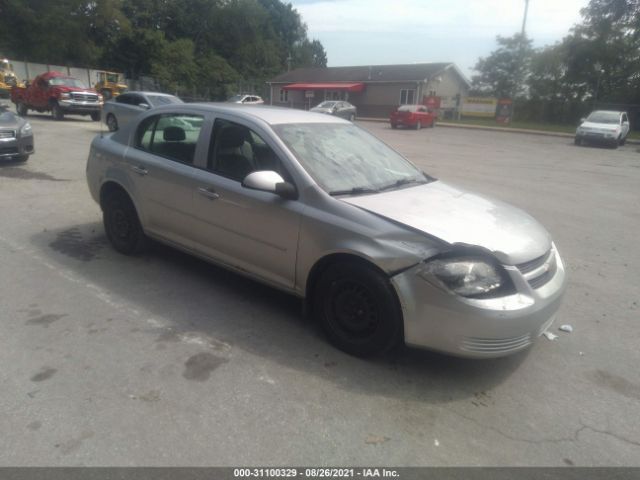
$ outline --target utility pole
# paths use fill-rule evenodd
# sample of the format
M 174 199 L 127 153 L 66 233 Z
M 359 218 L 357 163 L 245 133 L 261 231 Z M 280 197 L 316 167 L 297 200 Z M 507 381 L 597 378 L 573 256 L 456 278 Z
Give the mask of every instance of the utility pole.
M 529 0 L 525 0 L 525 7 L 523 20 L 522 24 L 521 35 L 524 38 L 525 35 L 527 18 L 528 14 Z

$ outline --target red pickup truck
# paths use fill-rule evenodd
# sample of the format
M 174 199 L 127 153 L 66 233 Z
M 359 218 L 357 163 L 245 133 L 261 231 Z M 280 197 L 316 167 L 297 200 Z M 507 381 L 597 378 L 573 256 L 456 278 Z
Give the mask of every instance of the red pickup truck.
M 39 75 L 26 87 L 13 86 L 11 93 L 11 100 L 16 106 L 16 110 L 19 115 L 24 117 L 30 109 L 40 112 L 50 111 L 54 120 L 62 120 L 66 114 L 90 115 L 92 120 L 99 121 L 101 117 L 101 112 L 104 102 L 102 96 L 92 89 L 88 88 L 79 80 L 58 72 L 51 71 Z

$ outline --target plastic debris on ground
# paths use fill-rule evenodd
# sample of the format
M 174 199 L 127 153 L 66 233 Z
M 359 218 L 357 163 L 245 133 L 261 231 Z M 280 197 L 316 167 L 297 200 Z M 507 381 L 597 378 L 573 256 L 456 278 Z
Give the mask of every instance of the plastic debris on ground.
M 573 332 L 573 328 L 572 326 L 568 324 L 564 324 L 559 327 L 559 330 L 565 332 L 569 333 Z

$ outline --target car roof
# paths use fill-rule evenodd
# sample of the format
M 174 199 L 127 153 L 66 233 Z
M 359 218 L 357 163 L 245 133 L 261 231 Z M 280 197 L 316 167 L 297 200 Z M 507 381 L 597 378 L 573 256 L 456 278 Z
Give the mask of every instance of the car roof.
M 605 110 L 596 110 L 591 112 L 592 113 L 605 113 L 618 114 L 627 113 L 623 111 Z
M 127 90 L 127 91 L 122 94 L 122 95 L 127 94 L 136 94 L 149 95 L 162 96 L 171 97 L 175 97 L 174 95 L 170 94 L 152 91 L 133 91 Z
M 154 109 L 153 112 L 160 112 L 177 108 L 203 112 L 227 113 L 253 120 L 257 119 L 265 122 L 271 125 L 279 124 L 302 123 L 351 123 L 343 119 L 333 116 L 289 108 L 264 105 L 246 105 L 230 103 L 188 103 L 186 104 L 161 106 Z

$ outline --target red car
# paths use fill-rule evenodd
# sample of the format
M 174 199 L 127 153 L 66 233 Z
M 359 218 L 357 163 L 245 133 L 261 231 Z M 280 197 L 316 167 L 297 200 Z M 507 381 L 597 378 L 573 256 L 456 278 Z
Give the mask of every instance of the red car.
M 399 126 L 412 127 L 416 129 L 422 128 L 423 126 L 434 127 L 437 116 L 435 112 L 431 111 L 424 105 L 402 105 L 395 111 L 391 113 L 390 118 L 391 127 L 394 129 Z

